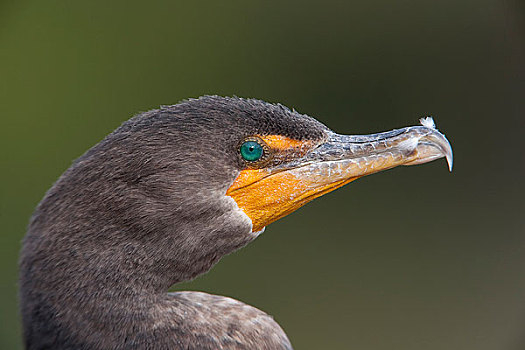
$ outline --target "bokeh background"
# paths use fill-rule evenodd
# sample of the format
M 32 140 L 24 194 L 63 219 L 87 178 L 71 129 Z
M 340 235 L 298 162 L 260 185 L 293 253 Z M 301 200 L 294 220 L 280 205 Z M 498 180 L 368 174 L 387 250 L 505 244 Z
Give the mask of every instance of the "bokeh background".
M 70 162 L 135 113 L 203 94 L 235 95 L 279 102 L 315 117 L 340 133 L 371 133 L 416 124 L 419 117 L 431 114 L 450 140 L 455 151 L 455 168 L 450 175 L 443 160 L 416 167 L 403 167 L 359 180 L 319 199 L 267 228 L 266 232 L 250 246 L 225 258 L 206 275 L 173 289 L 201 290 L 234 297 L 269 312 L 284 327 L 296 349 L 504 350 L 525 349 L 525 156 L 525 2 L 517 0 L 229 1 L 0 1 L 0 231 L 0 349 L 21 349 L 20 320 L 17 309 L 17 256 L 28 219 L 39 200 Z

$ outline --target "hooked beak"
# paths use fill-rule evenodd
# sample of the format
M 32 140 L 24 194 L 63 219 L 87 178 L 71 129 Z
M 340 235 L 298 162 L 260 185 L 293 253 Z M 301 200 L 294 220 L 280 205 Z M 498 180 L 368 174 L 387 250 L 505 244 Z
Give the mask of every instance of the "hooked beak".
M 331 132 L 326 140 L 300 158 L 271 169 L 264 169 L 263 173 L 258 170 L 257 176 L 244 178 L 239 176 L 242 182 L 249 178 L 248 183 L 234 183 L 227 192 L 252 221 L 254 232 L 262 230 L 266 225 L 294 211 L 311 200 L 342 186 L 358 178 L 402 165 L 406 166 L 426 163 L 441 158 L 446 158 L 450 171 L 452 170 L 453 158 L 452 149 L 447 139 L 435 128 L 432 119 L 421 119 L 421 125 L 368 135 L 341 135 Z
M 333 133 L 329 136 L 329 139 L 310 152 L 294 167 L 288 170 L 294 172 L 298 177 L 302 173 L 305 180 L 310 181 L 314 180 L 326 183 L 360 177 L 402 165 L 406 166 L 426 163 L 441 158 L 445 157 L 450 171 L 452 171 L 453 161 L 452 148 L 445 136 L 433 127 L 423 126 L 413 126 L 375 134 L 365 135 L 341 135 Z

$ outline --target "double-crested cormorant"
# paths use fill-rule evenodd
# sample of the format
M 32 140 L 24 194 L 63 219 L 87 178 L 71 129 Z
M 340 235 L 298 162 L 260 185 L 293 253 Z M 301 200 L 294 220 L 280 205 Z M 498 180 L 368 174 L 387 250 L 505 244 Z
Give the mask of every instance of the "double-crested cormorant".
M 140 114 L 130 119 L 75 161 L 46 194 L 33 215 L 23 245 L 20 266 L 20 294 L 25 344 L 28 349 L 292 349 L 289 340 L 278 324 L 264 312 L 230 298 L 197 292 L 166 293 L 169 287 L 208 271 L 219 259 L 252 241 L 272 222 L 292 212 L 311 200 L 360 177 L 400 165 L 420 164 L 445 156 L 451 166 L 452 152 L 447 139 L 435 129 L 430 119 L 423 120 L 422 125 L 370 135 L 350 136 L 336 134 L 314 119 L 278 105 L 248 99 L 207 96 Z

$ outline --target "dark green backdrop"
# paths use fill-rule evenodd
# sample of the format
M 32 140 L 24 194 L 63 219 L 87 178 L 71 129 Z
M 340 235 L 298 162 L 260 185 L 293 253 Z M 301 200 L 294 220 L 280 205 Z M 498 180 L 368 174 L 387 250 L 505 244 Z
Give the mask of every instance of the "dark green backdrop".
M 287 332 L 296 349 L 463 350 L 516 350 L 525 348 L 525 221 L 524 217 L 525 133 L 525 38 L 524 3 L 518 0 L 228 1 L 4 1 L 0 2 L 0 143 L 1 147 L 0 198 L 0 349 L 21 348 L 19 317 L 17 310 L 17 256 L 28 218 L 47 189 L 75 158 L 135 113 L 203 94 L 238 95 L 282 103 L 315 117 L 340 133 L 367 133 L 416 124 L 419 116 L 432 114 L 455 148 L 455 169 L 450 175 L 443 160 L 416 167 L 404 167 L 359 180 L 312 203 L 267 228 L 266 232 L 250 246 L 222 260 L 209 274 L 177 288 L 200 290 L 234 297 L 273 314 Z

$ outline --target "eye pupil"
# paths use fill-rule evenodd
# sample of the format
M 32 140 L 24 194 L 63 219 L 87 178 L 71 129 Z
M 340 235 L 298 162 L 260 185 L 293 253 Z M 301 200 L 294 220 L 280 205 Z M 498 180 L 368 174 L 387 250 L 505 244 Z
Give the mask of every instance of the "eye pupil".
M 245 160 L 250 161 L 256 161 L 262 158 L 264 152 L 263 148 L 258 142 L 254 141 L 246 141 L 241 145 L 240 150 L 241 155 Z

